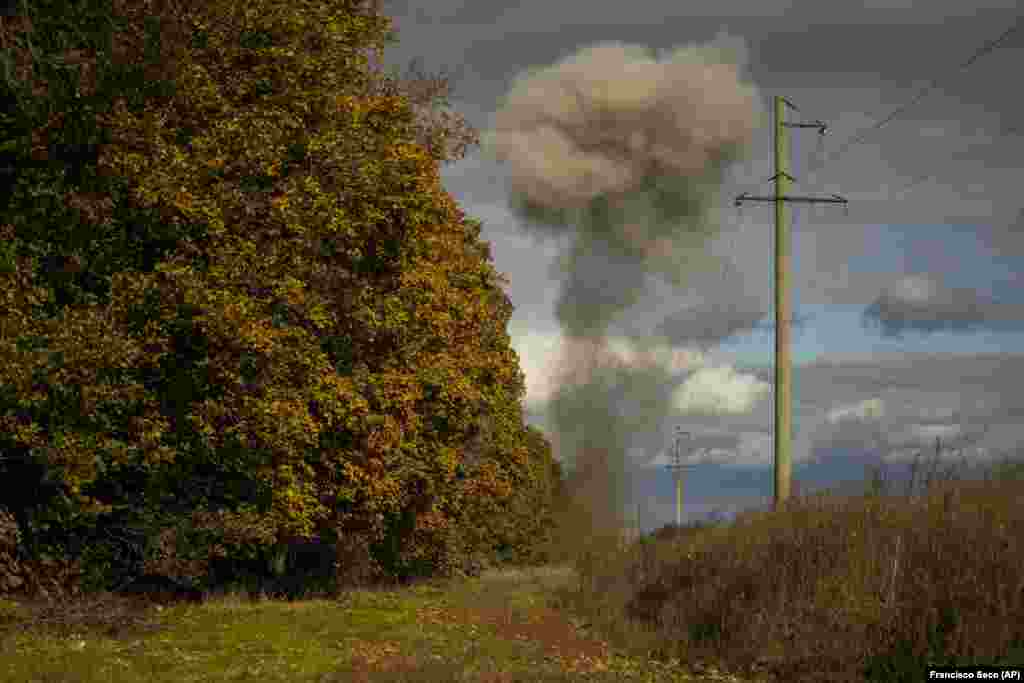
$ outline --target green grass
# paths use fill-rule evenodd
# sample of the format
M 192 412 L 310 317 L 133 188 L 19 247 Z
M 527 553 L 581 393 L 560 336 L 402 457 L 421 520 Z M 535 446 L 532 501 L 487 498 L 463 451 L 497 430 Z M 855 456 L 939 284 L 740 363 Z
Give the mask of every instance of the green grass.
M 1024 479 L 1019 461 L 1001 471 L 989 470 L 982 479 L 964 479 L 955 471 L 932 473 L 897 496 L 882 479 L 869 479 L 860 493 L 833 491 L 794 497 L 781 511 L 752 512 L 706 528 L 666 529 L 627 548 L 578 558 L 568 566 L 490 571 L 479 578 L 424 582 L 409 587 L 348 590 L 335 599 L 309 598 L 292 602 L 250 599 L 237 593 L 207 599 L 203 604 L 145 608 L 107 593 L 56 606 L 0 600 L 0 681 L 80 681 L 84 683 L 214 681 L 550 682 L 573 681 L 919 681 L 926 664 L 1024 665 Z
M 441 682 L 683 681 L 691 680 L 678 670 L 611 652 L 606 644 L 551 606 L 553 592 L 574 582 L 571 567 L 487 572 L 481 578 L 433 582 L 397 589 L 352 589 L 337 600 L 313 599 L 294 602 L 252 600 L 235 593 L 198 605 L 180 605 L 127 615 L 131 608 L 108 594 L 82 606 L 74 616 L 54 607 L 52 624 L 36 610 L 34 624 L 5 632 L 0 677 L 5 681 L 157 682 L 204 681 L 397 681 Z

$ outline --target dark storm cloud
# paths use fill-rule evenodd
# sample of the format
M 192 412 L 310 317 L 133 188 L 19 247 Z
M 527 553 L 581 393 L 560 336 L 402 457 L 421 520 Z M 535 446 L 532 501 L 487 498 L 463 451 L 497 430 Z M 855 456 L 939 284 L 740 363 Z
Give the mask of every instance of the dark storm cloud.
M 971 332 L 981 330 L 1024 330 L 1024 305 L 997 301 L 969 288 L 952 288 L 945 286 L 935 276 L 915 275 L 905 277 L 897 286 L 885 290 L 877 300 L 866 309 L 863 315 L 866 323 L 878 325 L 885 336 L 898 336 L 908 331 L 929 332 L 947 331 L 958 332 Z

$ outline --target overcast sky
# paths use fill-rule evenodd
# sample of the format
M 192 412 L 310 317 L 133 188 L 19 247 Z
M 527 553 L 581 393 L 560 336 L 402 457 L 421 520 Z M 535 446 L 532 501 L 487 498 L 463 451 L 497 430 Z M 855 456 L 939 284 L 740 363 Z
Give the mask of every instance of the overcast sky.
M 508 94 L 522 72 L 550 67 L 590 46 L 613 42 L 659 50 L 706 43 L 722 32 L 741 40 L 746 50 L 745 74 L 765 112 L 773 95 L 783 95 L 799 108 L 787 121 L 823 120 L 831 128 L 823 139 L 812 129 L 789 129 L 792 194 L 827 196 L 833 192 L 849 199 L 849 214 L 834 205 L 791 205 L 794 306 L 802 325 L 794 331 L 794 477 L 814 487 L 862 478 L 865 464 L 886 464 L 897 478 L 915 450 L 941 437 L 974 461 L 1010 451 L 1023 440 L 1024 296 L 1020 283 L 1024 253 L 1024 94 L 1019 86 L 1024 59 L 1024 27 L 963 71 L 958 68 L 977 50 L 1022 20 L 1018 0 L 889 0 L 873 2 L 750 0 L 605 3 L 577 1 L 389 0 L 384 11 L 394 18 L 399 40 L 385 55 L 386 65 L 403 66 L 418 56 L 428 73 L 449 72 L 454 88 L 452 107 L 482 133 L 491 130 Z M 750 203 L 739 213 L 731 201 L 738 193 L 771 194 L 771 119 L 762 117 L 743 159 L 730 166 L 719 198 L 706 217 L 716 228 L 707 248 L 716 266 L 688 276 L 683 288 L 655 282 L 615 325 L 627 336 L 612 345 L 622 364 L 657 363 L 674 377 L 666 389 L 667 415 L 645 434 L 638 432 L 629 465 L 648 474 L 645 527 L 672 519 L 672 484 L 662 467 L 675 424 L 694 433 L 698 454 L 685 491 L 686 517 L 760 504 L 771 498 L 771 204 Z M 511 206 L 509 168 L 473 147 L 465 160 L 443 167 L 444 184 L 468 215 L 481 220 L 498 269 L 509 277 L 514 314 L 510 330 L 527 379 L 529 419 L 542 428 L 563 335 L 555 311 L 563 286 L 553 267 L 565 243 L 538 240 Z M 898 117 L 849 146 L 843 145 L 912 99 L 938 78 L 938 86 Z M 667 333 L 675 342 L 644 356 L 624 339 Z

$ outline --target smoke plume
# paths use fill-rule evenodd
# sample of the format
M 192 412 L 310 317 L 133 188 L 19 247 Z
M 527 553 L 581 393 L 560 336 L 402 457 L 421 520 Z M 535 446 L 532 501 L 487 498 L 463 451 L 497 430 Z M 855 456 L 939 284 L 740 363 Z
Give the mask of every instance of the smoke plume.
M 720 34 L 712 43 L 653 54 L 643 47 L 610 42 L 588 47 L 556 64 L 519 75 L 493 118 L 492 129 L 481 137 L 485 153 L 504 164 L 508 172 L 511 208 L 530 235 L 556 240 L 563 248 L 555 266 L 561 285 L 555 311 L 563 333 L 560 367 L 548 417 L 556 453 L 571 473 L 570 488 L 576 492 L 587 528 L 576 528 L 571 538 L 592 537 L 618 526 L 629 487 L 626 457 L 637 431 L 663 430 L 671 414 L 672 364 L 655 362 L 626 362 L 609 347 L 609 329 L 660 280 L 678 292 L 686 292 L 694 273 L 718 270 L 722 265 L 706 244 L 719 230 L 708 214 L 717 201 L 725 169 L 742 156 L 763 115 L 756 89 L 741 78 L 745 52 L 743 42 Z M 640 357 L 653 358 L 680 338 L 703 338 L 692 330 L 675 330 L 671 320 L 666 325 L 625 335 Z

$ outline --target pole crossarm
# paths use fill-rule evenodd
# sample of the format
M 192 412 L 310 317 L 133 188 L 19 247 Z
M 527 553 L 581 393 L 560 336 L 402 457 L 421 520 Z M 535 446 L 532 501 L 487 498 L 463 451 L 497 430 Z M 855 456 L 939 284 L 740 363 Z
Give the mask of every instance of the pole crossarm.
M 782 123 L 783 127 L 794 128 L 816 128 L 819 130 L 819 134 L 824 134 L 828 129 L 827 125 L 820 121 L 814 121 L 816 122 L 798 123 Z
M 739 206 L 745 201 L 786 202 L 821 203 L 833 203 L 848 204 L 848 200 L 838 195 L 833 194 L 832 197 L 777 196 L 755 196 L 744 193 L 736 197 L 734 205 Z

